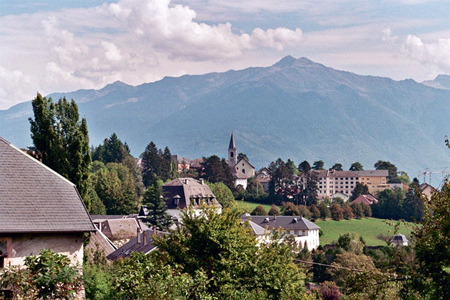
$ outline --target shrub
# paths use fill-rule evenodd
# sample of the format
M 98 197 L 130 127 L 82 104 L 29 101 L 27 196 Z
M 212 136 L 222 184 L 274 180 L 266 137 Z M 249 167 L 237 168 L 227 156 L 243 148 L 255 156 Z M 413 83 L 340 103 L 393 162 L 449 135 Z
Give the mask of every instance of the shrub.
M 343 215 L 346 220 L 354 219 L 353 218 L 353 212 L 351 208 L 352 207 L 346 206 L 343 209 Z
M 251 213 L 251 215 L 262 216 L 268 215 L 267 211 L 260 205 L 258 205 Z
M 338 221 L 343 219 L 343 210 L 339 204 L 335 203 L 331 206 L 330 213 L 331 211 L 331 216 L 333 220 Z
M 278 208 L 275 204 L 272 204 L 270 209 L 268 213 L 268 215 L 275 216 L 279 216 L 280 214 L 280 212 Z
M 335 282 L 331 281 L 326 281 L 322 283 L 320 283 L 320 286 L 319 291 L 321 295 L 323 300 L 337 300 L 341 299 L 342 296 Z

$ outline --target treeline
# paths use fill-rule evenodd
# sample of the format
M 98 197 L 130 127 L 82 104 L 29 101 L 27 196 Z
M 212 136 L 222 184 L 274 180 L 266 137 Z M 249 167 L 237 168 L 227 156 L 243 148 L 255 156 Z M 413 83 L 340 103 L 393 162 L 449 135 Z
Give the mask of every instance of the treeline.
M 354 203 L 350 205 L 347 203 L 330 203 L 326 201 L 322 201 L 318 206 L 314 205 L 307 206 L 303 205 L 296 205 L 291 202 L 283 202 L 280 209 L 275 205 L 273 203 L 269 211 L 268 211 L 261 205 L 256 206 L 254 210 L 249 214 L 262 216 L 266 215 L 277 216 L 281 215 L 288 216 L 301 216 L 314 222 L 319 219 L 326 220 L 327 218 L 331 218 L 336 221 L 355 219 L 360 219 L 364 217 L 372 217 L 372 211 L 371 206 L 363 203 Z

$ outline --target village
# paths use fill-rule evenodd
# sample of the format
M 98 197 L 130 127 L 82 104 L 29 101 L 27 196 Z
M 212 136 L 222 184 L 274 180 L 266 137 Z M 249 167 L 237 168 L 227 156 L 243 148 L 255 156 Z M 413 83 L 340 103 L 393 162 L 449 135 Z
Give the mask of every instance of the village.
M 158 239 L 166 239 L 185 226 L 184 222 L 211 218 L 231 209 L 237 211 L 239 218 L 239 226 L 250 232 L 258 248 L 264 248 L 271 244 L 289 244 L 297 260 L 314 264 L 312 269 L 306 268 L 311 275 L 305 286 L 307 290 L 321 291 L 324 287 L 319 283 L 333 278 L 326 268 L 315 268 L 314 263 L 332 266 L 338 261 L 336 253 L 349 252 L 360 255 L 375 253 L 384 247 L 369 247 L 352 232 L 339 232 L 339 239 L 330 244 L 321 244 L 320 239 L 324 232 L 315 220 L 330 218 L 335 221 L 367 218 L 377 214 L 383 215 L 377 197 L 386 194 L 410 192 L 412 185 L 416 190 L 415 197 L 429 200 L 439 192 L 427 183 L 389 183 L 389 169 L 343 171 L 340 165 L 338 170 L 309 170 L 273 181 L 277 173 L 270 167 L 256 171 L 246 155 L 238 154 L 234 135 L 231 134 L 225 168 L 232 174 L 232 183 L 241 193 L 234 194 L 242 196 L 254 186 L 261 189 L 261 193 L 274 193 L 282 202 L 273 204 L 269 213 L 260 205 L 251 211 L 226 201 L 223 192 L 216 196 L 213 190 L 219 191 L 214 184 L 207 184 L 206 179 L 192 177 L 192 171 L 205 175 L 205 159 L 190 160 L 176 155 L 170 156 L 172 166 L 176 168 L 176 178 L 165 183 L 159 180 L 151 180 L 136 213 L 126 214 L 90 214 L 75 185 L 31 156 L 28 151 L 17 148 L 4 139 L 0 138 L 0 176 L 1 190 L 0 257 L 1 268 L 24 267 L 28 257 L 39 255 L 45 248 L 67 257 L 71 264 L 79 267 L 103 256 L 103 263 L 112 264 L 117 260 L 127 260 L 139 253 L 146 256 L 158 252 Z M 378 235 L 392 249 L 409 246 L 408 237 L 395 231 L 391 236 Z M 145 159 L 139 158 L 136 163 L 145 175 Z M 3 285 L 3 293 L 7 299 L 14 296 L 7 286 Z M 215 181 L 227 189 L 232 202 L 239 201 L 221 181 Z M 307 193 L 312 187 L 314 200 Z M 78 293 L 84 298 L 84 289 L 80 289 Z M 333 284 L 332 289 L 339 290 Z M 351 246 L 353 242 L 359 246 Z

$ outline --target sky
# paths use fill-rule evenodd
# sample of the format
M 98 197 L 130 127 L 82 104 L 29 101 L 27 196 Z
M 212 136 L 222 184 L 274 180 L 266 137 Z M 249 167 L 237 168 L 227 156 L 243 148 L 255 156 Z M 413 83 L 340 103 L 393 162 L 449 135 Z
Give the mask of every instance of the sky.
M 166 76 L 180 76 L 186 74 L 202 74 L 251 67 L 272 65 L 285 56 L 305 57 L 333 68 L 365 75 L 389 77 L 395 80 L 413 79 L 419 82 L 433 79 L 439 74 L 450 74 L 450 1 L 416 0 L 285 0 L 118 0 L 114 1 L 82 0 L 75 1 L 1 0 L 0 5 L 0 111 L 18 103 L 31 100 L 39 92 L 44 95 L 55 92 L 68 92 L 80 89 L 99 89 L 108 84 L 119 80 L 132 85 L 156 81 Z

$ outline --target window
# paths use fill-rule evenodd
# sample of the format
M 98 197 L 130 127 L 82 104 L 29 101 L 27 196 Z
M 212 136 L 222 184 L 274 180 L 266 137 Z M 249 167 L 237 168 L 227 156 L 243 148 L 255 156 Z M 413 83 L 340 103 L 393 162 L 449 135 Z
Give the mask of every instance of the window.
M 245 169 L 242 169 L 242 173 L 246 174 L 245 173 Z
M 234 156 L 234 152 L 231 151 L 230 153 L 230 157 L 233 158 Z

